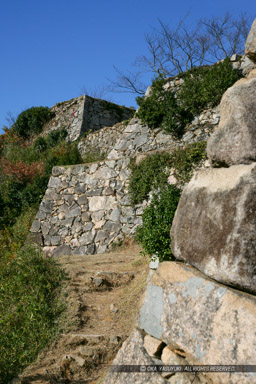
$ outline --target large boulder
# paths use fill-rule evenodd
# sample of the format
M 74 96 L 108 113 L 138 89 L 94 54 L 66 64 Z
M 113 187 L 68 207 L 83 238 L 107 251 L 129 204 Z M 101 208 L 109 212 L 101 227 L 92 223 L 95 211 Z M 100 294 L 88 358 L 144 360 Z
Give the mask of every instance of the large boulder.
M 105 379 L 104 384 L 135 384 L 133 383 L 142 384 L 146 384 L 150 383 L 159 384 L 167 384 L 167 380 L 161 377 L 161 374 L 157 372 L 154 373 L 141 371 L 141 373 L 139 369 L 136 373 L 136 368 L 133 372 L 132 367 L 130 373 L 127 366 L 128 371 L 126 372 L 118 371 L 118 366 L 122 366 L 143 365 L 152 365 L 156 363 L 147 353 L 144 346 L 143 336 L 141 330 L 135 329 L 130 336 L 124 343 L 113 362 L 112 368 L 110 370 Z
M 236 164 L 247 164 L 256 161 L 256 69 L 249 74 L 249 79 L 241 79 L 225 92 L 220 103 L 220 121 L 219 126 L 208 141 L 207 152 L 210 161 L 213 166 L 228 166 Z
M 256 354 L 256 300 L 255 296 L 226 287 L 210 279 L 192 267 L 176 262 L 163 262 L 150 279 L 140 311 L 139 326 L 148 334 L 155 337 L 156 329 L 158 338 L 164 342 L 170 350 L 178 352 L 186 358 L 184 364 L 207 365 L 249 365 L 255 364 Z M 256 373 L 219 373 L 215 372 L 204 374 L 210 383 L 219 384 L 256 383 Z M 151 304 L 152 297 L 159 303 L 157 307 Z M 159 358 L 164 360 L 164 350 Z M 155 322 L 154 328 L 150 327 L 152 322 Z M 128 361 L 124 359 L 120 363 Z M 200 383 L 202 378 L 198 377 Z M 125 356 L 125 349 L 122 354 Z
M 256 18 L 253 23 L 250 31 L 247 38 L 245 45 L 245 52 L 250 59 L 255 62 L 256 62 Z
M 186 261 L 217 281 L 256 293 L 256 171 L 256 163 L 248 165 L 238 165 L 227 168 L 211 168 L 199 170 L 184 189 L 175 214 L 171 231 L 172 245 L 172 252 L 177 259 Z

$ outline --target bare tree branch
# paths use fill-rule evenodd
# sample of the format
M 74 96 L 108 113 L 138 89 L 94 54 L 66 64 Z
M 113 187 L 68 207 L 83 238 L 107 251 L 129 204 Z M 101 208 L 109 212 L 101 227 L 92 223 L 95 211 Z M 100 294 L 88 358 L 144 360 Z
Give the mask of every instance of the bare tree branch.
M 145 40 L 149 54 L 138 57 L 135 62 L 135 66 L 139 69 L 135 72 L 129 72 L 125 73 L 115 67 L 115 69 L 118 75 L 117 79 L 111 82 L 114 91 L 136 93 L 134 94 L 143 95 L 146 87 L 140 80 L 141 76 L 148 72 L 155 76 L 162 78 L 173 77 L 194 67 L 208 64 L 212 64 L 218 60 L 230 57 L 234 54 L 243 54 L 245 40 L 248 34 L 252 19 L 244 13 L 235 19 L 228 12 L 222 17 L 212 17 L 208 19 L 200 19 L 196 24 L 191 27 L 186 24 L 187 15 L 173 28 L 159 19 L 159 30 L 155 30 L 150 34 L 145 35 Z

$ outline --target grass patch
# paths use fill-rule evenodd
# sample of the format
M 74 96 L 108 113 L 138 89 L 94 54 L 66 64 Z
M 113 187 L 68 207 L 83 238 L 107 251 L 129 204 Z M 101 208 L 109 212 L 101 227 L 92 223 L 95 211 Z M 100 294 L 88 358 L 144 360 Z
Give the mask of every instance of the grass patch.
M 60 302 L 58 298 L 62 282 L 64 278 L 64 274 L 56 265 L 52 259 L 44 259 L 38 250 L 31 246 L 27 246 L 18 251 L 15 257 L 6 256 L 0 258 L 0 371 L 1 383 L 6 384 L 19 373 L 22 369 L 33 361 L 41 349 L 46 346 L 56 333 L 57 327 L 57 320 L 64 309 L 64 305 Z

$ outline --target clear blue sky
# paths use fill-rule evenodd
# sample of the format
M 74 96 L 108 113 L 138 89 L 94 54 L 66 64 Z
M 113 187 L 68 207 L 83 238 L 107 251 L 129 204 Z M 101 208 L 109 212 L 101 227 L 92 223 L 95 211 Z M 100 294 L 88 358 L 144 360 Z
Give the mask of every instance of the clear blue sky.
M 195 20 L 201 17 L 222 16 L 227 10 L 236 17 L 243 11 L 252 16 L 256 17 L 256 4 L 255 0 L 240 1 L 236 0 L 185 0 L 181 1 L 161 0 L 72 0 L 2 0 L 0 7 L 0 40 L 2 56 L 0 64 L 0 134 L 2 126 L 7 124 L 6 118 L 9 112 L 15 116 L 24 110 L 33 106 L 52 106 L 58 102 L 70 99 L 81 95 L 84 87 L 90 90 L 100 88 L 102 84 L 108 84 L 107 79 L 115 79 L 116 75 L 112 65 L 124 70 L 130 69 L 135 57 L 146 53 L 146 47 L 144 35 L 158 25 L 157 19 L 161 18 L 166 23 L 175 24 L 189 11 L 191 20 Z M 117 93 L 110 96 L 113 101 L 127 106 L 135 105 L 135 96 Z

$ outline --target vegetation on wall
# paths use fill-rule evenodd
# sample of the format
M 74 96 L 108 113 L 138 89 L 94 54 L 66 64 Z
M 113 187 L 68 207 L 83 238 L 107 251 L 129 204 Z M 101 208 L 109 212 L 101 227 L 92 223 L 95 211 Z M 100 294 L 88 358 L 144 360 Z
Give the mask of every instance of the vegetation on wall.
M 150 205 L 145 209 L 142 218 L 144 223 L 137 230 L 136 239 L 142 246 L 144 248 L 145 252 L 151 255 L 153 254 L 158 256 L 160 261 L 172 259 L 170 230 L 174 216 L 179 200 L 181 192 L 180 189 L 172 185 L 165 185 L 159 192 L 154 194 Z
M 149 194 L 152 191 L 156 189 L 161 188 L 167 184 L 167 180 L 170 174 L 170 169 L 173 167 L 174 175 L 178 181 L 179 185 L 182 185 L 190 180 L 193 172 L 207 157 L 206 152 L 206 142 L 203 141 L 189 144 L 183 148 L 178 148 L 171 153 L 161 152 L 145 157 L 142 161 L 137 164 L 134 162 L 131 163 L 131 174 L 129 182 L 129 195 L 132 206 L 143 202 L 143 200 L 148 200 Z
M 136 114 L 143 122 L 152 128 L 160 127 L 167 132 L 172 134 L 175 138 L 181 138 L 184 133 L 184 129 L 187 124 L 192 121 L 195 116 L 199 114 L 205 109 L 218 105 L 224 92 L 238 80 L 239 76 L 237 71 L 233 69 L 229 59 L 227 59 L 212 66 L 197 67 L 182 75 L 184 81 L 176 95 L 170 90 L 164 90 L 165 79 L 161 78 L 156 79 L 152 84 L 150 95 L 136 98 L 140 108 Z
M 210 66 L 205 66 L 196 68 L 185 73 L 182 77 L 184 81 L 178 94 L 178 97 L 183 108 L 184 108 L 193 116 L 200 114 L 206 108 L 217 106 L 220 102 L 222 96 L 226 90 L 230 87 L 238 80 L 240 76 L 237 71 L 232 68 L 232 64 L 228 58 L 223 61 Z
M 131 175 L 129 185 L 129 192 L 131 203 L 135 205 L 149 199 L 150 193 L 153 194 L 149 205 L 144 211 L 142 218 L 142 224 L 137 230 L 136 238 L 148 255 L 156 254 L 161 261 L 172 258 L 171 247 L 170 230 L 172 222 L 178 203 L 181 192 L 180 187 L 190 180 L 194 170 L 198 168 L 206 158 L 206 141 L 190 144 L 171 153 L 162 152 L 148 156 L 142 160 L 139 164 L 133 163 L 131 166 Z M 178 186 L 168 185 L 168 178 L 171 168 L 178 182 Z

